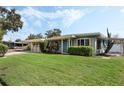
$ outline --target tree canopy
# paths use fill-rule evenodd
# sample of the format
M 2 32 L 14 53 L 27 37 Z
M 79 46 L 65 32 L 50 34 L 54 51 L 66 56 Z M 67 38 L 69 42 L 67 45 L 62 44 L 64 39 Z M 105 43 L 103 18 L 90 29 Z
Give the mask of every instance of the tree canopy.
M 56 36 L 61 36 L 61 32 L 63 32 L 59 29 L 53 29 L 46 31 L 46 33 L 45 34 L 47 38 L 53 37 Z
M 20 42 L 22 40 L 20 39 L 16 39 L 15 42 Z
M 43 36 L 40 32 L 39 34 L 34 35 L 36 34 L 30 34 L 27 38 L 26 40 L 34 39 L 43 38 Z
M 23 25 L 23 22 L 21 20 L 21 15 L 17 13 L 16 14 L 16 9 L 9 9 L 2 7 L 0 7 L 0 40 L 2 40 L 3 35 L 7 33 L 7 31 L 17 32 L 18 31 L 21 29 L 22 29 Z

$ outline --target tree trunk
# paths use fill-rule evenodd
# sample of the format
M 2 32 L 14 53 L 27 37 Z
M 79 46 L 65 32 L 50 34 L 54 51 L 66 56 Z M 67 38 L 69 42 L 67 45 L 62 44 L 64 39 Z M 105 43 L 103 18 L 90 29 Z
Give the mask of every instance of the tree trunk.
M 107 44 L 107 49 L 106 47 L 105 53 L 108 53 L 114 44 L 114 42 L 110 41 L 108 45 Z

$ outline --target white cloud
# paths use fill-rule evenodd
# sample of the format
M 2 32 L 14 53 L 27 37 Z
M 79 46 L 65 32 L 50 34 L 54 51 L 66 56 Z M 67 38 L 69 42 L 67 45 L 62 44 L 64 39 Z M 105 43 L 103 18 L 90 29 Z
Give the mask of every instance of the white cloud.
M 63 20 L 63 23 L 64 23 L 64 27 L 68 27 L 71 26 L 75 21 L 79 20 L 80 18 L 86 14 L 80 11 L 80 10 L 73 10 L 72 8 L 71 10 L 65 10 L 65 11 L 63 11 L 63 15 L 66 15 Z M 67 15 L 66 14 L 67 14 Z
M 36 24 L 32 24 L 36 27 L 38 26 L 39 28 L 42 24 L 40 20 L 36 20 L 35 23 Z
M 61 25 L 66 28 L 67 27 L 71 26 L 74 22 L 78 20 L 86 14 L 81 10 L 77 9 L 78 10 L 74 9 L 71 9 L 59 10 L 52 12 L 46 12 L 38 10 L 35 9 L 31 7 L 28 7 L 26 8 L 21 11 L 19 11 L 21 15 L 23 15 L 26 19 L 27 20 L 34 20 L 34 25 L 36 21 L 37 22 L 38 21 L 36 20 L 40 20 L 41 22 L 38 22 L 39 23 L 41 24 L 42 22 L 43 21 L 48 21 L 48 20 L 52 21 L 51 24 L 53 23 L 53 19 L 54 21 L 58 19 L 61 20 Z M 35 21 L 34 19 L 35 17 Z
M 22 9 L 24 10 L 18 11 L 18 12 L 25 17 L 32 18 L 32 17 L 41 18 L 41 14 L 42 15 L 40 11 L 36 10 L 31 7 L 27 7 L 27 8 Z
M 105 13 L 109 11 L 111 10 L 109 9 L 113 9 L 109 6 L 104 6 L 104 8 L 103 6 L 101 10 L 100 8 L 100 13 Z
M 23 22 L 23 26 L 26 26 L 24 27 L 28 26 L 28 24 L 25 18 L 23 17 L 21 17 L 21 19 Z
M 119 12 L 124 13 L 124 8 L 119 10 L 121 11 Z
M 52 21 L 48 21 L 47 23 L 48 25 L 48 29 L 59 28 L 60 28 L 60 26 L 59 22 Z
M 70 27 L 71 25 L 81 18 L 87 14 L 87 9 L 85 9 L 86 11 L 79 9 L 62 9 L 62 7 L 57 9 L 56 7 L 55 11 L 42 11 L 32 7 L 26 7 L 21 10 L 16 11 L 21 14 L 22 18 L 21 18 L 24 23 L 22 30 L 17 33 L 15 33 L 11 36 L 11 33 L 8 33 L 10 34 L 4 36 L 4 40 L 8 40 L 9 38 L 10 37 L 13 37 L 13 40 L 17 39 L 15 38 L 20 38 L 25 39 L 27 35 L 31 34 L 30 33 L 34 34 L 38 33 L 42 33 L 39 31 L 42 31 L 42 28 L 44 28 L 43 24 L 44 26 L 44 23 L 47 29 L 45 30 L 49 29 L 58 28 L 62 29 Z

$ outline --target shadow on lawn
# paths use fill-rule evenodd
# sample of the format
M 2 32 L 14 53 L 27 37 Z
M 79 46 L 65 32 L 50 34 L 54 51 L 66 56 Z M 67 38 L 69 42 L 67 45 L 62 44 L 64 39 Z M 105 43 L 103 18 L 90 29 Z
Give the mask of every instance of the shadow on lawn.
M 8 86 L 8 85 L 0 76 L 0 84 L 3 86 Z
M 3 86 L 8 86 L 8 84 L 4 81 L 2 77 L 6 76 L 6 74 L 2 73 L 0 73 L 0 84 Z M 3 71 L 9 68 L 7 67 L 2 67 L 4 68 L 0 68 L 1 71 Z

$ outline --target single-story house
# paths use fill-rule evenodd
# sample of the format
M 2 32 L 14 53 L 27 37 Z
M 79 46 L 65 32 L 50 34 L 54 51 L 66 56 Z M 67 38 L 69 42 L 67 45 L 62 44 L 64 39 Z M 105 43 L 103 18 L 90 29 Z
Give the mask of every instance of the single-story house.
M 58 42 L 59 46 L 59 49 L 55 52 L 62 53 L 68 53 L 68 47 L 73 46 L 92 46 L 95 50 L 94 54 L 97 54 L 102 53 L 106 50 L 105 49 L 106 40 L 104 40 L 105 36 L 103 34 L 99 33 L 85 33 L 81 34 L 75 34 L 65 35 L 48 38 L 40 39 L 35 39 L 24 41 L 27 42 L 31 45 L 31 52 L 41 52 L 40 49 L 40 43 L 44 43 L 45 41 L 50 42 L 54 42 L 52 41 Z

